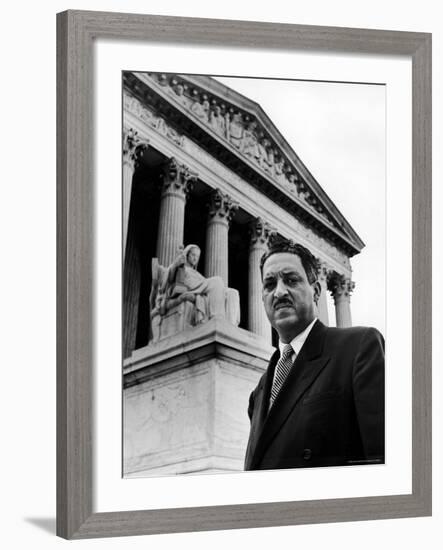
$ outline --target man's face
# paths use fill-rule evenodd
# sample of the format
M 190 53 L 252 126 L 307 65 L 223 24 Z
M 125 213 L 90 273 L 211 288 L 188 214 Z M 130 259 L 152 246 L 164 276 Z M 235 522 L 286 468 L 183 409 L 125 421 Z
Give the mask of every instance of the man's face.
M 199 250 L 195 248 L 192 248 L 189 252 L 187 256 L 188 263 L 193 267 L 197 266 L 199 260 L 200 254 Z
M 320 293 L 320 287 L 319 282 L 309 283 L 300 258 L 295 254 L 283 252 L 271 255 L 265 262 L 263 269 L 263 281 L 262 296 L 266 313 L 271 324 L 278 332 L 281 340 L 286 343 L 290 342 L 294 337 L 305 329 L 313 321 L 315 314 L 315 304 Z

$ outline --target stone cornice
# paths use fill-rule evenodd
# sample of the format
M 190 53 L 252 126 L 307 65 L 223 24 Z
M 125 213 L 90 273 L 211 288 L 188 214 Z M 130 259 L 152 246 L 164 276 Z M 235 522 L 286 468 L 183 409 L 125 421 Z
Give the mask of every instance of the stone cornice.
M 181 369 L 191 360 L 194 365 L 210 358 L 227 359 L 237 365 L 243 366 L 260 373 L 264 372 L 274 348 L 268 344 L 260 337 L 249 331 L 236 327 L 224 320 L 214 318 L 204 324 L 134 351 L 129 359 L 125 359 L 123 369 L 125 388 L 142 383 L 160 374 L 172 373 Z
M 360 240 L 356 241 L 345 233 L 343 229 L 325 218 L 326 212 L 319 212 L 323 208 L 317 204 L 317 210 L 313 205 L 317 199 L 311 192 L 307 192 L 307 184 L 296 174 L 290 174 L 284 179 L 273 177 L 247 155 L 243 155 L 236 146 L 213 130 L 209 124 L 201 121 L 192 111 L 192 99 L 183 94 L 177 94 L 174 88 L 168 85 L 163 85 L 146 73 L 124 73 L 125 88 L 137 97 L 145 116 L 152 118 L 148 123 L 159 132 L 167 133 L 169 139 L 173 139 L 177 145 L 182 147 L 183 134 L 187 135 L 232 170 L 299 219 L 304 220 L 307 224 L 345 252 L 350 257 L 359 252 L 363 244 Z M 126 96 L 126 103 L 130 102 L 130 96 Z M 174 86 L 180 86 L 178 79 Z M 180 128 L 181 134 L 174 128 Z M 231 130 L 229 135 L 236 133 Z M 149 106 L 148 110 L 142 104 Z

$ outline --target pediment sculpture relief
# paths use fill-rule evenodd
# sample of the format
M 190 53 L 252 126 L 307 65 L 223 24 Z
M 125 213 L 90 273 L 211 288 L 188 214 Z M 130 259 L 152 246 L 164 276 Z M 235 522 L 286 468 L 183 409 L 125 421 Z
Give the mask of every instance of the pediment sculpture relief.
M 205 89 L 190 84 L 176 75 L 172 77 L 166 74 L 157 75 L 152 72 L 151 77 L 190 112 L 215 133 L 222 138 L 274 180 L 278 182 L 283 186 L 295 197 L 304 203 L 307 208 L 316 212 L 330 225 L 337 227 L 337 223 L 300 174 L 297 169 L 264 127 L 254 115 L 222 100 Z M 183 138 L 157 114 L 150 114 L 151 119 L 147 121 L 151 126 L 181 146 L 183 146 Z

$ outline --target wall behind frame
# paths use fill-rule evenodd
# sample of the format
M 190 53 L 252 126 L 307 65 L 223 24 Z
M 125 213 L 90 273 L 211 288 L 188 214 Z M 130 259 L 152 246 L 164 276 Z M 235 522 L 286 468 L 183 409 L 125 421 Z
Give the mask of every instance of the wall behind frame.
M 3 259 L 2 280 L 2 317 L 4 388 L 0 414 L 4 422 L 1 460 L 4 524 L 2 535 L 6 548 L 50 549 L 65 546 L 66 542 L 55 537 L 55 180 L 55 13 L 69 8 L 110 11 L 147 12 L 168 15 L 194 16 L 433 32 L 434 84 L 434 152 L 443 148 L 443 72 L 443 29 L 437 3 L 429 0 L 419 3 L 375 0 L 369 3 L 358 3 L 346 0 L 289 3 L 284 0 L 260 3 L 256 1 L 212 3 L 201 0 L 164 0 L 161 4 L 121 0 L 64 2 L 54 0 L 38 5 L 27 1 L 7 4 L 3 9 L 2 58 L 3 80 L 1 105 L 5 107 L 3 117 L 2 150 L 5 154 L 2 166 L 2 189 L 8 192 L 2 200 L 1 226 Z M 359 550 L 396 546 L 406 550 L 424 546 L 429 549 L 439 548 L 443 532 L 442 472 L 443 456 L 442 401 L 437 393 L 434 402 L 434 516 L 430 518 L 190 534 L 72 542 L 80 548 L 122 548 L 184 549 L 267 548 L 294 544 L 310 548 L 353 549 L 358 545 Z M 440 366 L 443 356 L 438 336 L 443 331 L 442 321 L 434 316 L 434 389 L 439 393 L 443 380 Z M 434 206 L 436 214 L 443 207 L 441 186 L 436 185 L 443 177 L 442 159 L 434 153 Z M 434 280 L 438 282 L 442 274 L 442 254 L 435 239 L 434 261 L 435 271 Z M 434 290 L 434 311 L 441 311 L 443 303 L 441 290 L 436 283 Z M 443 233 L 442 217 L 434 215 L 435 236 Z

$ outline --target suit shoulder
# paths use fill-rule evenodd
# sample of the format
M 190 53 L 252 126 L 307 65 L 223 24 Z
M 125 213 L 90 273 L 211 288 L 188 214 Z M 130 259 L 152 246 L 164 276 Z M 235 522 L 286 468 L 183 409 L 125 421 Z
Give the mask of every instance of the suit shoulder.
M 327 328 L 327 332 L 329 336 L 333 337 L 347 339 L 345 338 L 355 339 L 370 338 L 383 339 L 383 337 L 379 330 L 373 327 L 357 326 L 344 328 L 330 327 Z

